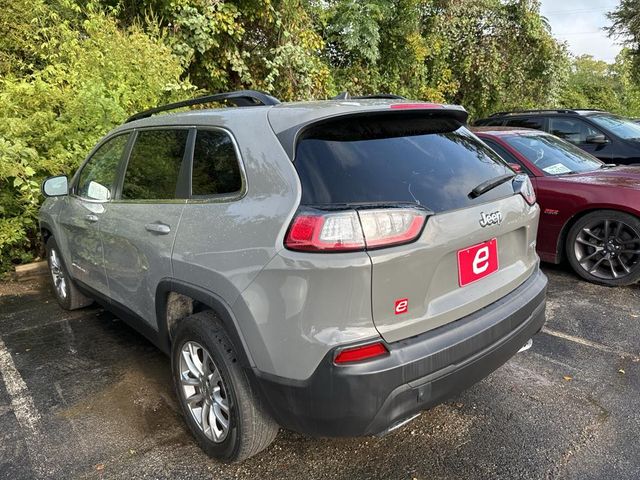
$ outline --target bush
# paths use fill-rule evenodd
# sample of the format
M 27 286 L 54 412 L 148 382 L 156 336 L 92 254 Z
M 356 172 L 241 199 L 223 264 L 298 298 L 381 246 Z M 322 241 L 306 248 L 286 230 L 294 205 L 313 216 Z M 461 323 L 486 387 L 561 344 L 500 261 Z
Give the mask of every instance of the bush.
M 0 124 L 0 272 L 6 270 L 14 263 L 28 261 L 38 249 L 37 213 L 42 197 L 39 191 L 41 181 L 47 176 L 61 174 L 71 175 L 101 136 L 120 123 L 130 114 L 179 97 L 184 99 L 192 88 L 188 82 L 180 80 L 183 70 L 179 60 L 165 43 L 159 30 L 151 25 L 146 25 L 146 32 L 139 24 L 120 30 L 114 19 L 100 10 L 88 8 L 82 21 L 63 19 L 58 12 L 39 2 L 29 2 L 29 9 L 23 0 L 12 2 L 8 10 L 34 16 L 19 19 L 26 24 L 37 24 L 31 29 L 28 49 L 4 56 L 0 66 L 5 76 L 0 81 L 0 111 L 3 120 Z M 2 19 L 0 30 L 9 24 Z M 0 31 L 0 37 L 8 33 Z

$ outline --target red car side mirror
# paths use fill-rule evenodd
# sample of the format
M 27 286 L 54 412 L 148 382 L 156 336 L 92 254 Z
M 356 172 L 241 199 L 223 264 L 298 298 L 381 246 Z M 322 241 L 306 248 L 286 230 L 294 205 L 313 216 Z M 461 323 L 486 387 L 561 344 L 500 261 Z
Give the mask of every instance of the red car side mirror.
M 517 173 L 522 173 L 523 170 L 522 169 L 521 165 L 520 165 L 516 163 L 508 163 L 509 167 Z

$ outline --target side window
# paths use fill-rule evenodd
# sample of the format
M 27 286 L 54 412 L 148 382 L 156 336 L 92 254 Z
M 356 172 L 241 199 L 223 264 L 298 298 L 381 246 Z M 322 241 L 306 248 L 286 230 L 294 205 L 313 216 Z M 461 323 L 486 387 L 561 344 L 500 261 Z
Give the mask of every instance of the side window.
M 539 130 L 543 130 L 544 126 L 544 118 L 536 117 L 531 117 L 527 118 L 520 118 L 508 119 L 505 123 L 505 125 L 510 127 L 527 128 Z
M 197 130 L 193 159 L 192 184 L 192 196 L 205 196 L 235 193 L 240 191 L 242 186 L 239 163 L 232 139 L 227 133 L 217 130 Z
M 88 199 L 102 201 L 110 200 L 113 194 L 113 188 L 116 180 L 119 163 L 121 159 L 130 134 L 124 134 L 115 137 L 109 140 L 99 147 L 82 169 L 76 188 L 76 194 L 81 197 Z
M 517 164 L 522 168 L 522 172 L 530 175 L 530 173 L 526 166 L 518 159 L 509 152 L 502 146 L 494 141 L 483 138 L 482 140 L 492 149 L 503 159 L 510 164 Z
M 500 118 L 498 119 L 494 119 L 486 120 L 481 123 L 482 126 L 500 126 L 504 123 L 504 119 Z
M 122 199 L 139 200 L 172 199 L 176 197 L 176 190 L 180 169 L 185 151 L 187 138 L 189 133 L 188 129 L 169 129 L 165 130 L 145 130 L 139 131 L 129 159 L 123 185 L 122 194 Z
M 557 117 L 549 119 L 549 132 L 552 134 L 572 143 L 576 144 L 587 143 L 587 136 L 597 135 L 601 133 L 582 120 L 578 119 L 570 118 Z

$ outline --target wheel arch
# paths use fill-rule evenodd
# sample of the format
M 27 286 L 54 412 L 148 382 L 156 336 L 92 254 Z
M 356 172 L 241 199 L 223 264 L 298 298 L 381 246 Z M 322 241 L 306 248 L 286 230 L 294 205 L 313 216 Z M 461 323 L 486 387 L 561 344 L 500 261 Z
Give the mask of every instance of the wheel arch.
M 54 236 L 54 231 L 52 227 L 50 226 L 48 222 L 44 221 L 40 221 L 39 226 L 39 232 L 41 236 L 42 240 L 42 244 L 43 246 L 47 244 L 48 239 Z
M 558 263 L 559 263 L 566 259 L 566 241 L 568 233 L 572 226 L 583 217 L 591 213 L 604 210 L 610 210 L 629 214 L 634 216 L 640 218 L 640 213 L 623 205 L 612 205 L 606 204 L 604 205 L 588 205 L 583 209 L 578 211 L 566 220 L 558 236 L 557 245 L 556 249 L 557 253 Z
M 190 283 L 167 278 L 160 281 L 156 290 L 156 316 L 158 323 L 158 329 L 160 348 L 167 353 L 171 352 L 171 341 L 172 327 L 169 323 L 168 309 L 169 305 L 169 298 L 172 293 L 187 297 L 213 311 L 222 322 L 244 365 L 254 368 L 255 364 L 242 334 L 237 320 L 230 306 L 222 297 L 211 291 Z

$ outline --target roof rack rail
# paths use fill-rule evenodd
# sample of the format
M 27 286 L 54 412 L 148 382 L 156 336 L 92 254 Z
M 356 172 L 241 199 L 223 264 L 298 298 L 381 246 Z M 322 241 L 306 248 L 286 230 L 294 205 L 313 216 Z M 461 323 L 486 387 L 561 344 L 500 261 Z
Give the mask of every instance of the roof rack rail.
M 370 95 L 352 96 L 346 91 L 345 91 L 331 98 L 333 100 L 366 99 L 396 99 L 403 100 L 407 98 L 399 95 L 391 94 L 382 94 L 384 93 Z
M 578 114 L 578 112 L 603 111 L 599 109 L 590 109 L 579 108 L 575 109 L 542 109 L 520 110 L 507 111 L 497 112 L 489 116 L 491 117 L 508 115 L 529 114 L 540 114 L 555 113 Z
M 125 122 L 126 123 L 148 117 L 161 112 L 173 110 L 185 107 L 215 102 L 228 102 L 239 107 L 276 105 L 280 103 L 278 99 L 270 95 L 263 92 L 252 90 L 241 90 L 235 91 L 208 95 L 156 107 L 135 114 L 129 117 Z

